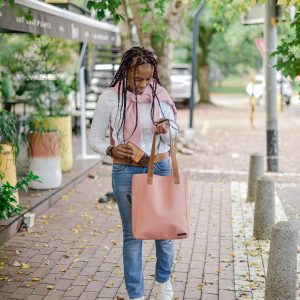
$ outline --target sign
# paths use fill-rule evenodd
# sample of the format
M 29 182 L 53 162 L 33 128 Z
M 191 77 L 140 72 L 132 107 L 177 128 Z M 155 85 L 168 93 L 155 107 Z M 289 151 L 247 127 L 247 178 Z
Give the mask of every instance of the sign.
M 103 22 L 99 22 L 88 17 L 70 12 L 39 1 L 27 0 L 16 0 L 16 4 L 22 9 L 26 11 L 30 8 L 32 11 L 33 21 L 27 21 L 24 16 L 16 16 L 14 12 L 7 3 L 2 7 L 0 9 L 0 30 L 4 31 L 23 32 L 41 35 L 47 35 L 56 38 L 66 39 L 81 42 L 85 42 L 100 45 L 106 44 L 113 45 L 118 45 L 118 30 L 116 26 Z
M 265 6 L 263 5 L 256 4 L 251 7 L 251 8 L 246 14 L 242 14 L 241 19 L 241 23 L 245 25 L 262 24 L 264 24 L 265 14 Z M 275 8 L 275 15 L 277 20 L 285 21 L 285 19 L 283 13 L 283 6 L 281 5 L 276 5 Z

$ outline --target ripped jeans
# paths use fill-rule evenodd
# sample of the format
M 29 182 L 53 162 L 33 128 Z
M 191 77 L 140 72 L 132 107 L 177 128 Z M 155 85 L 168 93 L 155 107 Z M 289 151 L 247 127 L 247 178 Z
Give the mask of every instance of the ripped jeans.
M 130 298 L 132 299 L 144 296 L 144 281 L 143 274 L 142 251 L 142 241 L 134 238 L 132 234 L 132 228 L 131 221 L 132 217 L 131 210 L 131 196 L 132 176 L 135 174 L 147 173 L 149 167 L 139 167 L 122 164 L 113 164 L 112 173 L 112 179 L 113 189 L 116 197 L 123 228 L 123 253 L 124 273 L 126 288 Z M 163 283 L 169 280 L 172 271 L 173 255 L 173 241 L 169 240 L 155 240 L 156 250 L 156 254 L 157 258 L 155 275 L 158 282 Z M 170 160 L 164 160 L 155 163 L 154 174 L 162 176 L 166 176 L 171 174 Z

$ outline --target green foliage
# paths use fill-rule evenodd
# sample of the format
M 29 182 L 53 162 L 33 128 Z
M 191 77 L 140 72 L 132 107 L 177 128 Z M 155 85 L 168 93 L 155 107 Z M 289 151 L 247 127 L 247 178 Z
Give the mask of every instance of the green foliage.
M 92 0 L 88 0 L 90 1 L 87 1 L 87 6 L 88 10 L 95 10 L 96 12 L 96 19 L 100 21 L 102 21 L 106 16 L 106 12 L 108 12 L 112 17 L 115 24 L 117 24 L 122 18 L 124 21 L 124 16 L 120 14 L 117 12 L 118 8 L 121 4 L 121 0 L 100 0 L 96 1 Z
M 12 186 L 9 182 L 3 183 L 4 178 L 3 174 L 0 174 L 0 220 L 5 220 L 9 219 L 12 215 L 17 214 L 17 215 L 21 214 L 23 208 L 19 205 L 17 205 L 17 202 L 15 194 L 18 190 L 23 191 L 27 191 L 29 183 L 33 181 L 37 181 L 39 178 L 38 176 L 34 174 L 30 171 L 27 175 L 27 176 L 20 179 L 15 186 Z
M 1 94 L 3 98 L 4 102 L 10 101 L 13 93 L 13 91 L 11 75 L 8 73 L 1 72 L 0 83 L 1 84 L 0 89 Z
M 70 92 L 76 89 L 76 84 L 75 77 L 70 77 L 65 71 L 65 64 L 69 61 L 72 48 L 71 44 L 60 40 L 56 40 L 45 36 L 35 36 L 31 35 L 17 36 L 0 35 L 0 42 L 3 41 L 3 47 L 0 51 L 0 58 L 3 62 L 2 67 L 7 74 L 11 74 L 14 79 L 14 95 L 25 100 L 28 104 L 33 106 L 38 113 L 54 115 L 67 115 L 66 105 L 68 101 L 67 97 Z
M 20 7 L 15 5 L 15 0 L 9 0 L 7 1 L 10 6 L 13 11 L 14 9 L 15 14 L 19 16 L 24 16 L 27 21 L 32 21 L 33 19 L 32 10 L 30 9 L 25 10 Z M 6 0 L 0 0 L 0 8 L 4 5 L 5 1 Z
M 0 142 L 5 142 L 11 144 L 13 147 L 13 152 L 15 161 L 17 157 L 19 152 L 19 148 L 17 132 L 16 125 L 16 120 L 15 116 L 11 113 L 5 110 L 1 111 L 0 112 Z M 0 144 L 0 153 L 2 149 Z
M 36 112 L 32 114 L 25 120 L 24 124 L 24 128 L 22 133 L 22 137 L 25 143 L 27 140 L 29 133 L 34 132 L 42 133 L 49 132 L 57 132 L 57 129 L 50 126 L 49 127 L 49 122 L 47 122 L 47 117 L 44 112 Z
M 250 1 L 226 1 L 209 0 L 200 16 L 199 23 L 199 51 L 198 59 L 199 65 L 209 65 L 211 73 L 211 80 L 221 80 L 225 75 L 234 74 L 242 75 L 249 69 L 260 69 L 262 62 L 259 53 L 255 46 L 255 38 L 262 37 L 263 31 L 262 26 L 253 26 L 249 27 L 240 25 L 240 14 L 249 8 Z M 195 9 L 199 5 L 199 1 L 193 1 L 190 13 L 185 22 L 181 36 L 181 41 L 175 46 L 175 61 L 182 63 L 187 63 L 191 62 L 192 46 L 191 42 L 192 38 L 192 19 Z
M 96 19 L 101 21 L 107 17 L 112 16 L 114 24 L 118 24 L 121 20 L 125 21 L 125 16 L 118 13 L 118 9 L 121 4 L 121 0 L 88 0 L 87 3 L 87 7 L 89 11 L 96 10 Z M 170 0 L 138 0 L 143 6 L 140 11 L 142 15 L 151 13 L 157 16 L 163 16 L 165 12 L 166 3 L 170 2 Z
M 143 15 L 151 13 L 156 16 L 160 17 L 164 15 L 166 7 L 166 6 L 170 0 L 139 0 L 140 3 L 144 5 L 143 6 L 140 11 L 141 14 Z
M 294 79 L 298 76 L 300 76 L 300 6 L 297 6 L 297 10 L 294 19 L 292 20 L 290 28 L 291 28 L 290 32 L 284 36 L 281 40 L 280 44 L 272 55 L 273 56 L 277 56 L 277 63 L 276 68 L 281 71 L 285 76 L 290 77 Z

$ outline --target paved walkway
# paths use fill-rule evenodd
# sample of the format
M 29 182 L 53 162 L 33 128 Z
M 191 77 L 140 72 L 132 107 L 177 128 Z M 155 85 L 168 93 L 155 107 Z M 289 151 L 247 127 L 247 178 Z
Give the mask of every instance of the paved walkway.
M 245 205 L 245 197 L 248 160 L 244 159 L 255 148 L 254 144 L 247 148 L 253 138 L 257 142 L 257 136 L 262 131 L 253 132 L 250 138 L 246 136 L 247 129 L 243 128 L 245 122 L 237 129 L 235 123 L 245 111 L 233 112 L 217 108 L 205 108 L 197 114 L 197 134 L 199 142 L 195 147 L 195 154 L 191 156 L 178 155 L 180 163 L 190 174 L 189 202 L 190 206 L 190 237 L 186 240 L 175 241 L 175 251 L 174 270 L 172 278 L 175 295 L 174 299 L 183 300 L 208 300 L 263 299 L 267 259 L 268 243 L 253 240 L 251 236 L 253 207 Z M 118 299 L 127 299 L 123 278 L 122 255 L 122 230 L 116 203 L 98 204 L 97 199 L 111 188 L 111 171 L 109 166 L 102 165 L 93 176 L 88 177 L 74 189 L 63 195 L 57 203 L 43 214 L 37 217 L 32 231 L 19 233 L 0 248 L 0 299 Z M 154 299 L 157 289 L 154 283 L 155 251 L 153 242 L 147 240 L 143 246 L 146 299 Z M 180 116 L 185 117 L 187 112 L 181 111 Z M 283 166 L 291 166 L 294 162 L 288 162 Z M 257 123 L 262 124 L 262 120 L 258 118 Z M 258 143 L 258 148 L 264 147 Z M 282 206 L 278 211 L 283 212 Z M 209 118 L 209 124 L 205 118 Z
M 56 205 L 38 218 L 32 232 L 23 232 L 14 237 L 1 248 L 1 260 L 3 264 L 1 271 L 2 278 L 0 292 L 0 299 L 112 299 L 126 297 L 123 276 L 121 250 L 121 227 L 116 203 L 98 204 L 97 200 L 102 191 L 110 184 L 109 167 L 101 166 L 99 176 L 95 179 L 87 178 L 78 187 L 62 197 Z M 234 275 L 232 262 L 222 262 L 219 257 L 232 257 L 232 237 L 230 203 L 230 187 L 228 183 L 221 183 L 200 182 L 193 177 L 190 183 L 190 239 L 176 241 L 173 279 L 176 299 L 217 299 L 219 294 L 222 299 L 234 299 L 233 283 Z M 155 250 L 153 242 L 146 241 L 143 250 L 145 276 L 146 298 L 154 297 L 156 293 L 154 282 Z

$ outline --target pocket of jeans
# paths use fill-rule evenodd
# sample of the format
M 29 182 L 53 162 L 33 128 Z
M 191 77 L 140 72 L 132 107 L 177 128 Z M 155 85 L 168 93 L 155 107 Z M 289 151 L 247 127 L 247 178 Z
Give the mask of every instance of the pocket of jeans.
M 163 160 L 155 163 L 154 166 L 154 167 L 156 171 L 169 172 L 171 169 L 170 161 L 168 158 L 167 160 Z
M 121 174 L 125 172 L 127 170 L 128 166 L 127 164 L 113 164 L 112 171 L 113 174 Z

